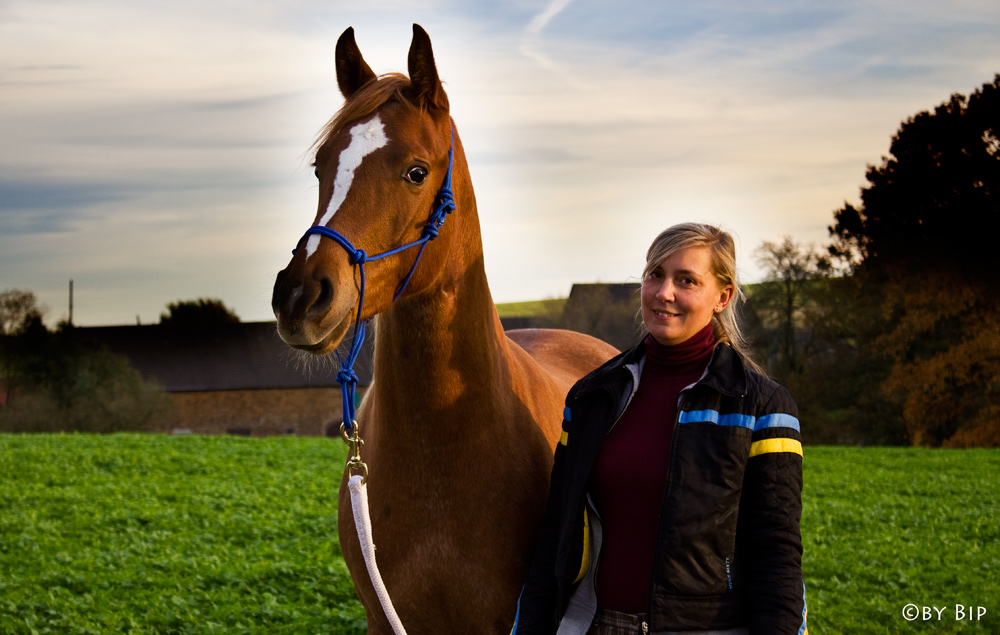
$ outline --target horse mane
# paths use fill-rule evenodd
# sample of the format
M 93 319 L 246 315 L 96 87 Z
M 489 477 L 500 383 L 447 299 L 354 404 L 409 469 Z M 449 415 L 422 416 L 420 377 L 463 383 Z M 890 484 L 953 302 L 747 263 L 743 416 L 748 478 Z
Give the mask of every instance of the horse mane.
M 311 147 L 312 152 L 316 150 L 321 146 L 333 135 L 337 133 L 350 123 L 369 115 L 388 102 L 393 101 L 413 105 L 411 101 L 406 97 L 405 92 L 411 85 L 410 79 L 401 73 L 391 72 L 377 77 L 375 81 L 370 81 L 355 92 L 323 127 Z

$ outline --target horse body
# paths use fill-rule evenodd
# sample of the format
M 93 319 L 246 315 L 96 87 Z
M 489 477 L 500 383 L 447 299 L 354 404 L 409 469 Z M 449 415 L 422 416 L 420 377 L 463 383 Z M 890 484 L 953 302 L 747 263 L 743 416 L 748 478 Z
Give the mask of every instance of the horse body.
M 508 633 L 546 495 L 565 394 L 574 381 L 616 352 L 608 345 L 588 336 L 556 330 L 503 331 L 487 284 L 475 198 L 461 140 L 450 117 L 426 34 L 415 24 L 407 82 L 400 76 L 376 78 L 361 57 L 349 28 L 337 45 L 338 82 L 347 100 L 340 119 L 332 122 L 316 155 L 321 197 L 317 218 L 374 254 L 411 241 L 425 223 L 446 166 L 453 131 L 453 184 L 457 209 L 425 251 L 407 287 L 394 303 L 392 297 L 417 255 L 407 252 L 368 264 L 363 318 L 376 314 L 374 378 L 357 418 L 364 445 L 362 456 L 370 468 L 368 491 L 379 568 L 402 622 L 410 634 L 463 632 Z M 321 354 L 335 349 L 356 316 L 359 288 L 357 270 L 340 246 L 324 240 L 299 251 L 276 281 L 273 302 L 282 337 L 293 346 Z M 341 548 L 368 616 L 369 633 L 391 633 L 368 576 L 355 531 L 349 494 L 342 485 L 339 518 Z M 368 134 L 368 146 L 356 140 Z

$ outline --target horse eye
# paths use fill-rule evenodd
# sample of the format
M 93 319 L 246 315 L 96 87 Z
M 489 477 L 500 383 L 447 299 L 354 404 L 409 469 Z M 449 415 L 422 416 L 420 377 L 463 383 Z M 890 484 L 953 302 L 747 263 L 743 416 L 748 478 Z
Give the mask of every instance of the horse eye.
M 403 177 L 409 182 L 417 185 L 422 184 L 428 175 L 428 171 L 424 168 L 419 166 L 412 166 Z
M 320 177 L 319 169 L 318 166 L 314 166 L 314 174 L 317 179 L 321 178 Z

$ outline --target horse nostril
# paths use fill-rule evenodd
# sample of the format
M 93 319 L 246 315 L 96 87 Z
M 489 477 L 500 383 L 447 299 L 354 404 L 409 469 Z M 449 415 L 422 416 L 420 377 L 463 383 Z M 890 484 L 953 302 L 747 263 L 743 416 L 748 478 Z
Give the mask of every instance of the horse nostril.
M 280 308 L 279 296 L 281 292 L 281 285 L 287 274 L 287 270 L 280 270 L 276 276 L 276 277 L 272 292 L 272 299 L 271 304 L 273 312 L 276 316 L 279 314 Z
M 274 302 L 281 290 L 282 284 L 287 276 L 287 268 L 286 270 L 282 270 L 277 273 L 272 293 L 272 302 Z
M 310 309 L 310 313 L 318 313 L 325 314 L 333 303 L 334 293 L 333 284 L 329 279 L 324 277 L 319 281 L 320 285 L 320 291 L 315 301 Z

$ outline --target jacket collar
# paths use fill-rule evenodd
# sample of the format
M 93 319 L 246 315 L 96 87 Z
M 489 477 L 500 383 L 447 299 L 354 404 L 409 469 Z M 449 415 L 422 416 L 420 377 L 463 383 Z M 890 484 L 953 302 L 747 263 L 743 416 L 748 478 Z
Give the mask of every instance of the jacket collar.
M 742 356 L 727 344 L 717 344 L 714 350 L 705 375 L 698 383 L 710 387 L 723 394 L 731 396 L 744 396 L 747 392 L 748 381 L 747 376 L 747 370 Z
M 705 373 L 695 385 L 704 385 L 728 396 L 742 396 L 746 394 L 748 385 L 747 370 L 741 355 L 734 350 L 727 344 L 716 344 Z M 621 372 L 628 372 L 626 366 L 639 364 L 645 356 L 645 345 L 643 340 L 638 345 L 618 355 L 596 371 L 582 380 L 578 386 L 578 393 L 584 393 L 604 387 L 613 387 L 621 381 Z

